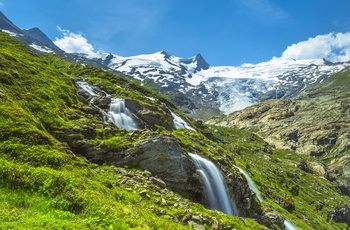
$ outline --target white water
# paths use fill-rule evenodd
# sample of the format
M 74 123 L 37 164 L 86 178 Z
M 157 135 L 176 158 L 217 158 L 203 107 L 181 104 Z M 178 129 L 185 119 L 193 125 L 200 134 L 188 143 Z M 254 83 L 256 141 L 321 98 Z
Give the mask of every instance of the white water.
M 133 118 L 132 114 L 125 105 L 125 99 L 115 98 L 111 100 L 110 108 L 108 114 L 108 121 L 112 122 L 115 125 L 120 128 L 123 128 L 127 130 L 134 130 L 138 129 L 138 128 Z
M 286 230 L 297 230 L 297 227 L 290 222 L 291 221 L 285 220 L 284 223 Z
M 248 183 L 249 188 L 255 193 L 260 202 L 262 202 L 264 199 L 261 194 L 259 190 L 252 179 L 250 177 L 245 171 L 237 166 L 235 166 L 240 172 L 241 173 L 243 174 L 246 179 Z
M 78 86 L 83 90 L 90 94 L 92 96 L 100 96 L 97 93 L 96 94 L 94 90 L 88 83 L 81 81 L 77 81 Z
M 173 112 L 171 110 L 172 117 L 173 115 L 174 121 L 173 119 L 174 127 L 175 129 L 179 129 L 183 128 L 188 129 L 193 131 L 197 131 L 195 129 L 191 127 L 188 123 L 179 116 Z
M 217 168 L 212 162 L 197 155 L 189 153 L 190 156 L 193 160 L 195 164 L 203 182 L 205 187 L 205 194 L 208 200 L 209 208 L 213 210 L 218 210 L 231 215 L 237 215 L 238 213 L 235 206 L 235 203 L 230 201 L 222 177 L 221 172 Z

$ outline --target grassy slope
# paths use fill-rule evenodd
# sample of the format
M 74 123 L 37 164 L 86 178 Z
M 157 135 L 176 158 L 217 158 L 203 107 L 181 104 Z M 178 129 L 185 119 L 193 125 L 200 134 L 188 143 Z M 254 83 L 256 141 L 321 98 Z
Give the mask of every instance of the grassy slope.
M 350 199 L 348 196 L 340 194 L 336 186 L 324 178 L 317 175 L 308 173 L 297 167 L 304 159 L 291 151 L 281 150 L 276 149 L 270 146 L 250 131 L 244 131 L 227 127 L 209 126 L 206 130 L 207 133 L 214 133 L 221 146 L 231 151 L 232 156 L 235 160 L 237 165 L 244 169 L 253 179 L 264 196 L 265 200 L 262 204 L 267 209 L 271 209 L 278 210 L 285 218 L 289 220 L 301 229 L 343 229 L 349 226 L 347 223 L 337 223 L 327 220 L 328 212 L 339 205 L 349 203 Z M 280 205 L 276 200 L 281 200 Z
M 182 220 L 189 215 L 201 215 L 208 220 L 207 227 L 216 218 L 222 226 L 230 226 L 240 229 L 256 229 L 263 228 L 251 219 L 243 220 L 206 209 L 202 206 L 191 202 L 178 194 L 159 188 L 155 185 L 149 186 L 144 182 L 135 182 L 131 185 L 122 183 L 122 174 L 120 170 L 107 165 L 101 166 L 89 163 L 83 158 L 72 153 L 67 145 L 59 141 L 53 136 L 77 126 L 103 122 L 92 116 L 87 116 L 80 110 L 83 106 L 77 99 L 75 86 L 72 78 L 83 77 L 91 82 L 103 82 L 105 87 L 116 91 L 116 95 L 126 96 L 141 99 L 145 95 L 157 97 L 159 96 L 115 75 L 89 67 L 83 67 L 68 63 L 52 55 L 40 57 L 27 50 L 28 49 L 6 34 L 0 32 L 0 175 L 0 229 L 169 229 L 189 229 Z M 113 139 L 101 130 L 96 130 L 98 142 L 108 141 Z M 142 177 L 143 172 L 136 169 L 128 172 Z M 145 198 L 138 193 L 145 189 L 150 196 Z M 174 200 L 181 200 L 185 206 L 174 206 Z M 167 215 L 157 216 L 157 210 L 165 210 Z M 167 202 L 158 202 L 164 198 Z M 143 181 L 148 179 L 144 176 Z M 120 87 L 115 87 L 117 83 Z

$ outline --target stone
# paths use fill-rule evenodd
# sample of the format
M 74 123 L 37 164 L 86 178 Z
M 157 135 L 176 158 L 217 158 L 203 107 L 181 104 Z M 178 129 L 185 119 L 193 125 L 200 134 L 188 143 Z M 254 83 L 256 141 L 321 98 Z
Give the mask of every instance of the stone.
M 342 205 L 337 207 L 331 211 L 329 212 L 328 217 L 328 221 L 331 220 L 335 221 L 336 222 L 344 222 L 349 223 L 350 221 L 350 205 L 348 204 L 344 205 Z
M 192 176 L 196 170 L 194 163 L 185 155 L 181 147 L 175 138 L 158 135 L 157 136 L 143 139 L 135 143 L 133 148 L 122 152 L 105 154 L 105 162 L 108 162 L 113 165 L 118 166 L 130 165 L 148 171 L 153 175 L 157 175 L 157 177 L 151 177 L 151 182 L 162 188 L 169 187 L 188 191 L 199 192 L 200 184 L 199 186 L 200 181 Z
M 142 196 L 146 196 L 147 194 L 147 190 L 143 190 L 138 193 Z
M 188 225 L 195 230 L 205 230 L 205 227 L 202 225 L 190 220 L 189 222 L 188 220 Z
M 156 106 L 151 105 L 147 104 L 141 104 L 139 101 L 128 98 L 125 99 L 125 104 L 128 109 L 139 118 L 138 125 L 141 127 L 145 127 L 145 126 L 153 130 L 157 130 L 157 126 L 161 126 L 168 130 L 172 130 L 173 128 L 173 118 L 169 110 L 170 109 L 163 109 Z
M 155 210 L 156 215 L 165 215 L 166 214 L 166 210 Z
M 282 230 L 284 227 L 284 219 L 282 215 L 278 213 L 273 211 L 268 211 L 270 212 L 264 212 L 263 214 L 258 221 L 260 223 L 268 227 L 274 224 L 281 227 Z
M 111 98 L 109 97 L 96 97 L 94 101 L 93 102 L 95 105 L 104 110 L 108 110 L 110 106 L 111 100 Z
M 162 188 L 166 188 L 166 183 L 160 179 L 155 177 L 151 177 L 150 179 L 152 183 L 157 185 Z
M 142 176 L 147 177 L 151 177 L 152 175 L 152 173 L 147 170 L 145 170 L 142 174 Z

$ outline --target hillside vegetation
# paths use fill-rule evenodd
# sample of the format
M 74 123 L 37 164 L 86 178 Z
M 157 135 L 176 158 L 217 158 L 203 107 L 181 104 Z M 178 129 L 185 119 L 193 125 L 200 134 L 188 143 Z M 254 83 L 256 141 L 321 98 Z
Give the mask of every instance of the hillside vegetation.
M 38 56 L 5 33 L 0 33 L 0 224 L 0 229 L 204 229 L 284 229 L 283 220 L 287 219 L 302 229 L 340 229 L 348 226 L 344 221 L 338 222 L 329 217 L 337 206 L 349 202 L 348 196 L 341 195 L 333 184 L 316 174 L 307 172 L 300 166 L 309 162 L 291 151 L 276 149 L 249 131 L 209 126 L 182 117 L 198 131 L 172 128 L 168 108 L 178 113 L 172 104 L 157 94 L 114 74 L 88 66 L 80 66 L 64 61 L 52 54 Z M 205 208 L 198 177 L 188 157 L 189 152 L 196 153 L 214 161 L 222 171 L 243 218 L 229 215 Z M 144 121 L 144 129 L 127 131 L 104 121 L 96 105 L 89 102 L 89 95 L 79 92 L 76 81 L 83 80 L 115 97 L 128 98 L 130 105 Z M 242 175 L 233 167 L 234 163 L 246 170 L 259 187 L 265 199 L 262 203 L 257 200 Z M 97 103 L 101 107 L 107 99 L 103 97 Z M 179 159 L 171 155 L 175 151 L 183 157 Z
M 106 164 L 98 165 L 87 161 L 85 157 L 76 153 L 74 147 L 85 138 L 104 148 L 124 148 L 119 141 L 124 140 L 124 145 L 132 145 L 132 141 L 126 137 L 133 133 L 135 139 L 155 134 L 148 130 L 127 132 L 116 128 L 105 129 L 103 120 L 78 99 L 75 79 L 83 77 L 92 83 L 97 82 L 106 90 L 120 96 L 145 100 L 144 96 L 155 97 L 171 106 L 165 99 L 139 86 L 113 74 L 90 67 L 78 66 L 64 61 L 53 55 L 38 56 L 6 34 L 1 32 L 0 37 L 0 151 L 0 229 L 7 229 L 189 229 L 191 223 L 199 222 L 203 225 L 230 226 L 241 228 L 263 228 L 250 218 L 243 221 L 236 217 L 205 209 L 201 204 L 191 202 L 192 198 L 185 193 L 181 195 L 163 187 L 150 172 L 135 168 L 121 168 Z M 192 216 L 199 217 L 191 222 Z M 75 135 L 72 130 L 79 132 Z

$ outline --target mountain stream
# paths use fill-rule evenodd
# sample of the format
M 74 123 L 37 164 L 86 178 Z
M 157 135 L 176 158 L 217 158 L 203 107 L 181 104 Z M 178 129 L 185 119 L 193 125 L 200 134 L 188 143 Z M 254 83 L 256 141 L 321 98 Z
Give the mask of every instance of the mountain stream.
M 239 173 L 243 174 L 246 179 L 248 183 L 249 188 L 255 193 L 260 202 L 262 202 L 264 200 L 261 194 L 260 193 L 260 192 L 256 186 L 254 182 L 250 177 L 244 170 L 237 166 L 234 166 L 241 172 Z
M 227 190 L 222 177 L 221 173 L 217 167 L 210 161 L 206 159 L 201 157 L 198 155 L 189 153 L 189 154 L 193 161 L 201 178 L 203 185 L 204 185 L 205 195 L 210 209 L 214 210 L 218 210 L 231 215 L 237 215 L 238 213 L 234 201 L 231 201 L 228 195 Z

